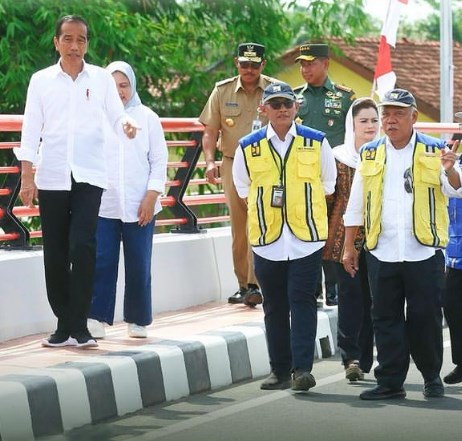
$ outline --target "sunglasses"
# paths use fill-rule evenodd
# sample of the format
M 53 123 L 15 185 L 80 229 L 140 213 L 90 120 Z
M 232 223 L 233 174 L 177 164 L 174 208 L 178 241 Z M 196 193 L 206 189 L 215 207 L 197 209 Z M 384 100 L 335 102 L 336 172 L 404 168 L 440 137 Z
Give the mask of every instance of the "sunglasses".
M 290 109 L 294 106 L 295 102 L 296 101 L 288 100 L 282 100 L 278 101 L 274 100 L 271 100 L 266 103 L 266 104 L 270 105 L 271 108 L 275 110 L 279 110 L 283 105 L 286 109 Z
M 404 187 L 406 192 L 410 194 L 410 192 L 411 194 L 413 189 L 412 188 L 413 184 L 412 177 L 411 169 L 407 168 L 405 171 L 403 176 L 404 180 Z
M 239 66 L 243 69 L 247 69 L 252 68 L 250 69 L 256 70 L 260 69 L 261 65 L 261 63 L 253 62 L 239 62 Z

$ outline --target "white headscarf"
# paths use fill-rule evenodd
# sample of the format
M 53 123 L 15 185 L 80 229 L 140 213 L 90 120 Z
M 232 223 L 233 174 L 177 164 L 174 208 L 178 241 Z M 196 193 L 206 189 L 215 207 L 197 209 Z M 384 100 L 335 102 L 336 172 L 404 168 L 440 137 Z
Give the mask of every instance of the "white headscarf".
M 372 99 L 367 97 L 363 97 L 355 100 L 350 107 L 345 120 L 345 131 L 344 144 L 342 144 L 333 148 L 333 153 L 335 157 L 339 162 L 343 163 L 352 168 L 356 168 L 359 156 L 355 146 L 355 136 L 353 116 L 353 111 L 356 106 L 360 103 L 366 100 L 370 100 Z M 379 131 L 375 137 L 378 138 L 379 136 Z
M 136 90 L 136 79 L 135 74 L 132 68 L 128 63 L 121 61 L 116 61 L 109 64 L 106 68 L 111 74 L 117 71 L 123 73 L 127 78 L 130 84 L 131 88 L 132 94 L 128 102 L 124 105 L 125 109 L 130 107 L 134 107 L 142 104 Z

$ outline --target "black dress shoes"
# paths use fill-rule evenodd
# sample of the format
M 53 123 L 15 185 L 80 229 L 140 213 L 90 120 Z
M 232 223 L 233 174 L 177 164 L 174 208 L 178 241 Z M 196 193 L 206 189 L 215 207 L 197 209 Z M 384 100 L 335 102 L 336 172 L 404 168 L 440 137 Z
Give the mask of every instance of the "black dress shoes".
M 446 384 L 456 384 L 462 382 L 462 367 L 456 366 L 454 370 L 444 377 L 443 380 Z
M 439 376 L 433 379 L 434 380 L 425 381 L 423 391 L 423 395 L 426 397 L 443 397 L 444 395 L 444 387 L 440 377 Z
M 393 389 L 383 386 L 377 385 L 376 387 L 365 391 L 360 394 L 360 399 L 365 400 L 374 400 L 395 399 L 404 398 L 406 395 L 404 388 Z
M 278 377 L 273 371 L 261 384 L 260 387 L 263 390 L 282 390 L 287 389 L 291 387 L 291 379 L 289 374 L 287 375 Z
M 244 303 L 244 299 L 248 289 L 241 287 L 236 293 L 229 297 L 228 298 L 228 303 L 233 304 L 240 304 Z

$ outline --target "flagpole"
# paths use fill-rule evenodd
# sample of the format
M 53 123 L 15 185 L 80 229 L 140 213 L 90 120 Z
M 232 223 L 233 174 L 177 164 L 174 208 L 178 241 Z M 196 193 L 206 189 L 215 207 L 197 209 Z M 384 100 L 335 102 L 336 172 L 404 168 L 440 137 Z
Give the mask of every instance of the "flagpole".
M 440 122 L 453 122 L 453 98 L 454 94 L 453 85 L 453 75 L 454 71 L 453 60 L 453 50 L 452 21 L 451 0 L 441 0 L 440 7 L 440 93 Z M 458 112 L 462 109 L 457 109 Z M 446 138 L 450 135 L 445 135 Z

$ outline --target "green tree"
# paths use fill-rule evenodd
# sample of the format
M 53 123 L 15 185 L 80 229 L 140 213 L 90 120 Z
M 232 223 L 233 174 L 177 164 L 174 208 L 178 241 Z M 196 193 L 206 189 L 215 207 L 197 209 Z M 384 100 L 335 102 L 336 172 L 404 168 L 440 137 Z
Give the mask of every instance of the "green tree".
M 399 36 L 417 40 L 423 40 L 438 41 L 440 38 L 440 0 L 419 0 L 421 4 L 426 3 L 432 7 L 432 12 L 429 16 L 422 20 L 418 20 L 411 23 L 405 22 L 400 28 Z M 462 0 L 452 0 L 451 3 L 452 15 L 453 37 L 454 41 L 462 43 Z
M 0 89 L 3 93 L 0 108 L 1 113 L 19 113 L 23 111 L 28 80 L 33 72 L 56 61 L 52 40 L 56 19 L 65 14 L 79 14 L 89 21 L 91 36 L 87 61 L 103 66 L 116 59 L 124 59 L 135 67 L 139 81 L 139 88 L 144 102 L 158 111 L 161 116 L 196 116 L 199 112 L 216 80 L 236 74 L 232 59 L 239 41 L 257 41 L 266 45 L 268 62 L 266 73 L 273 74 L 278 70 L 277 57 L 300 39 L 312 39 L 340 36 L 352 41 L 355 35 L 369 27 L 362 9 L 362 0 L 336 1 L 312 1 L 307 8 L 297 7 L 295 0 L 286 4 L 280 0 L 10 0 L 1 0 L 0 8 Z
M 323 40 L 333 37 L 339 37 L 343 39 L 348 43 L 353 44 L 357 36 L 364 36 L 372 32 L 376 33 L 378 29 L 377 25 L 370 18 L 364 11 L 364 4 L 363 0 L 338 1 L 314 0 L 308 2 L 308 5 L 303 7 L 299 5 L 297 1 L 290 1 L 288 7 L 294 11 L 292 15 L 292 26 L 294 30 L 294 37 L 293 44 L 298 44 L 307 41 Z
M 233 58 L 239 43 L 245 41 L 256 41 L 265 45 L 268 62 L 264 72 L 275 76 L 279 68 L 277 57 L 301 41 L 342 37 L 352 44 L 356 35 L 362 35 L 372 28 L 363 11 L 363 0 L 314 0 L 304 7 L 298 6 L 296 1 L 274 0 L 0 0 L 0 88 L 2 95 L 0 102 L 0 113 L 22 114 L 24 108 L 28 82 L 34 72 L 56 62 L 56 54 L 52 43 L 56 20 L 61 16 L 69 14 L 81 15 L 88 21 L 90 32 L 89 50 L 86 59 L 91 63 L 103 66 L 114 60 L 124 60 L 134 66 L 138 81 L 138 90 L 144 103 L 155 110 L 160 116 L 193 117 L 198 115 L 216 81 L 236 74 Z M 12 152 L 0 151 L 0 164 L 10 164 Z M 0 134 L 0 140 L 11 139 L 4 134 Z

